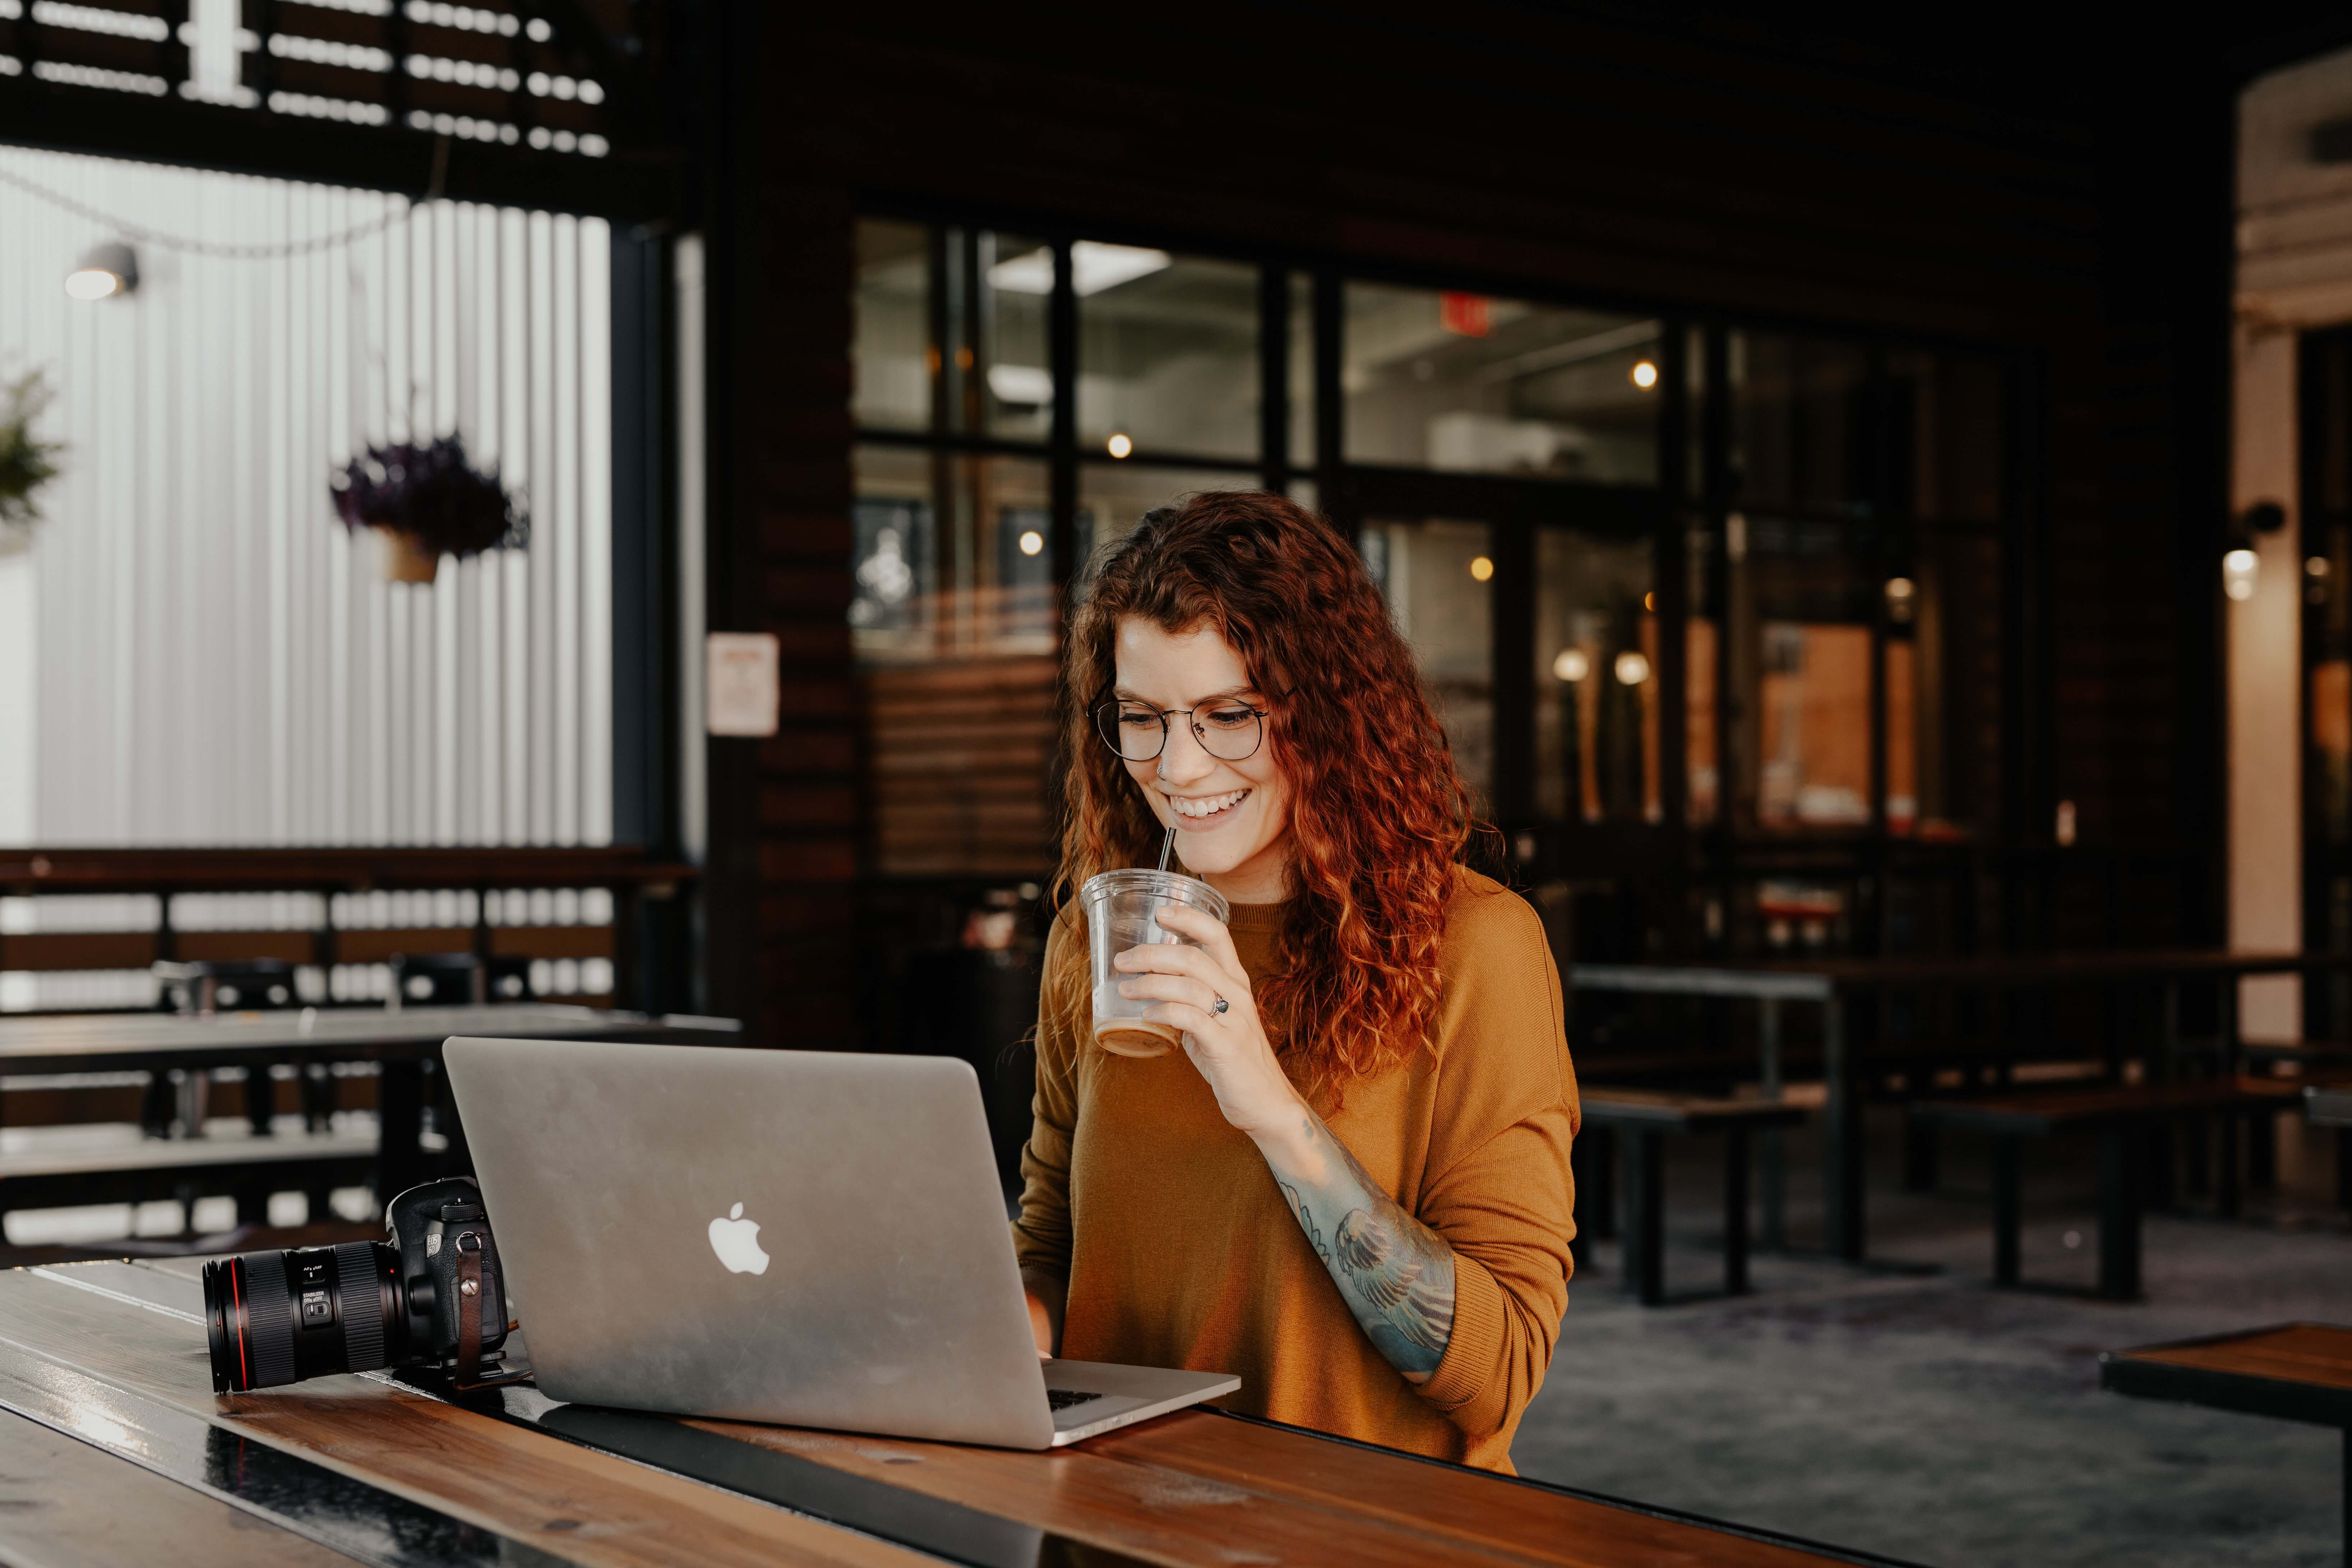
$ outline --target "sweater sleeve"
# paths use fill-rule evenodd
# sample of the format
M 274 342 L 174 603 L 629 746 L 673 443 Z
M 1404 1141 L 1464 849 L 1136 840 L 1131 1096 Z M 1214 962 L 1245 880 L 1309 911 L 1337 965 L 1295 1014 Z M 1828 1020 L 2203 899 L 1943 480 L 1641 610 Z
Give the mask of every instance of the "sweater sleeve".
M 1072 1140 L 1076 1118 L 1074 1031 L 1065 1007 L 1056 1005 L 1056 980 L 1066 965 L 1084 963 L 1086 937 L 1078 921 L 1058 920 L 1049 933 L 1041 974 L 1041 1001 L 1035 1041 L 1036 1066 L 1032 1132 L 1020 1158 L 1024 1184 L 1019 1218 L 1013 1225 L 1019 1266 L 1068 1278 L 1072 1250 L 1069 1182 Z
M 1565 1310 L 1575 1198 L 1569 1154 L 1579 1123 L 1577 1091 L 1566 1045 L 1561 985 L 1538 920 L 1524 900 L 1480 878 L 1483 887 L 1465 891 L 1449 912 L 1446 993 L 1439 1021 L 1440 1060 L 1431 1147 L 1416 1215 L 1445 1239 L 1455 1254 L 1455 1310 L 1447 1352 L 1420 1394 L 1473 1438 L 1511 1429 L 1543 1381 Z

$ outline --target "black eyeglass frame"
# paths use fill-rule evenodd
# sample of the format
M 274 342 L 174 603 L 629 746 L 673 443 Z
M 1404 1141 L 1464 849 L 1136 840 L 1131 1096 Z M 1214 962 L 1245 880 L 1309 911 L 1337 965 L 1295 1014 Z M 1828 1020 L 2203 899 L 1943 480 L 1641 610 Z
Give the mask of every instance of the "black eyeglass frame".
M 1273 711 L 1234 698 L 1224 698 L 1190 708 L 1160 710 L 1135 700 L 1104 697 L 1088 707 L 1089 717 L 1097 738 L 1122 762 L 1153 762 L 1163 756 L 1170 731 L 1169 720 L 1177 713 L 1185 715 L 1197 742 L 1208 754 L 1221 761 L 1232 763 L 1249 760 L 1265 745 L 1265 721 Z M 1256 739 L 1250 750 L 1237 757 L 1225 757 L 1210 747 L 1206 733 L 1193 716 L 1200 706 L 1216 706 L 1222 704 L 1243 707 L 1257 720 Z M 1102 730 L 1105 710 L 1117 710 L 1131 700 L 1139 708 L 1148 709 L 1159 719 L 1162 731 L 1162 744 L 1147 757 L 1129 757 Z

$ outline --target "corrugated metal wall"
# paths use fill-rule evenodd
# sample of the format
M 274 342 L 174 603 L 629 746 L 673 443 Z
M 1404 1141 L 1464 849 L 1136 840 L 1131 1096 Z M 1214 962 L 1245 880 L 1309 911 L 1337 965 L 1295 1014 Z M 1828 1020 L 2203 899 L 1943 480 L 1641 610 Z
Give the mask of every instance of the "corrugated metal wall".
M 287 245 L 394 219 L 356 240 L 271 258 L 218 258 L 140 245 L 141 287 L 131 297 L 83 303 L 63 294 L 64 275 L 106 227 L 0 183 L 0 376 L 42 367 L 59 395 L 43 433 L 68 443 L 65 473 L 42 497 L 48 519 L 18 570 L 31 573 L 33 632 L 33 669 L 0 674 L 31 694 L 30 834 L 45 845 L 604 844 L 612 838 L 610 237 L 604 221 L 448 203 L 418 206 L 368 193 L 0 147 L 0 169 L 146 228 L 232 246 Z M 444 563 L 431 586 L 385 584 L 372 536 L 348 537 L 330 506 L 329 475 L 363 446 L 455 432 L 522 496 L 532 517 L 530 549 Z

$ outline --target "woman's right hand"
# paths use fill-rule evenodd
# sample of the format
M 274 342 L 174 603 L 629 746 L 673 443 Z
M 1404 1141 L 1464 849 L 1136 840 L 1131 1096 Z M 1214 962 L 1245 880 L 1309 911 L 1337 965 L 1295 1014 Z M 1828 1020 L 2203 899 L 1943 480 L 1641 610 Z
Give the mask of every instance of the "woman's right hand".
M 1051 1321 L 1046 1304 L 1034 1292 L 1026 1292 L 1025 1297 L 1036 1347 L 1041 1360 L 1053 1358 Z

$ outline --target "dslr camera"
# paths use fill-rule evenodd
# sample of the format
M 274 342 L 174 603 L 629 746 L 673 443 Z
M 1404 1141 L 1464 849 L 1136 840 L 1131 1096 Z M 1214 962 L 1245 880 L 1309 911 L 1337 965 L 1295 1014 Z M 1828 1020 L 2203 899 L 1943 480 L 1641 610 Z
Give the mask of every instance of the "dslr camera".
M 502 1272 L 478 1184 L 469 1177 L 452 1177 L 413 1187 L 395 1197 L 386 1210 L 387 1241 L 237 1254 L 205 1264 L 202 1278 L 215 1394 L 278 1386 L 321 1375 L 411 1365 L 447 1368 L 462 1389 L 507 1380 L 499 1357 L 508 1333 Z

